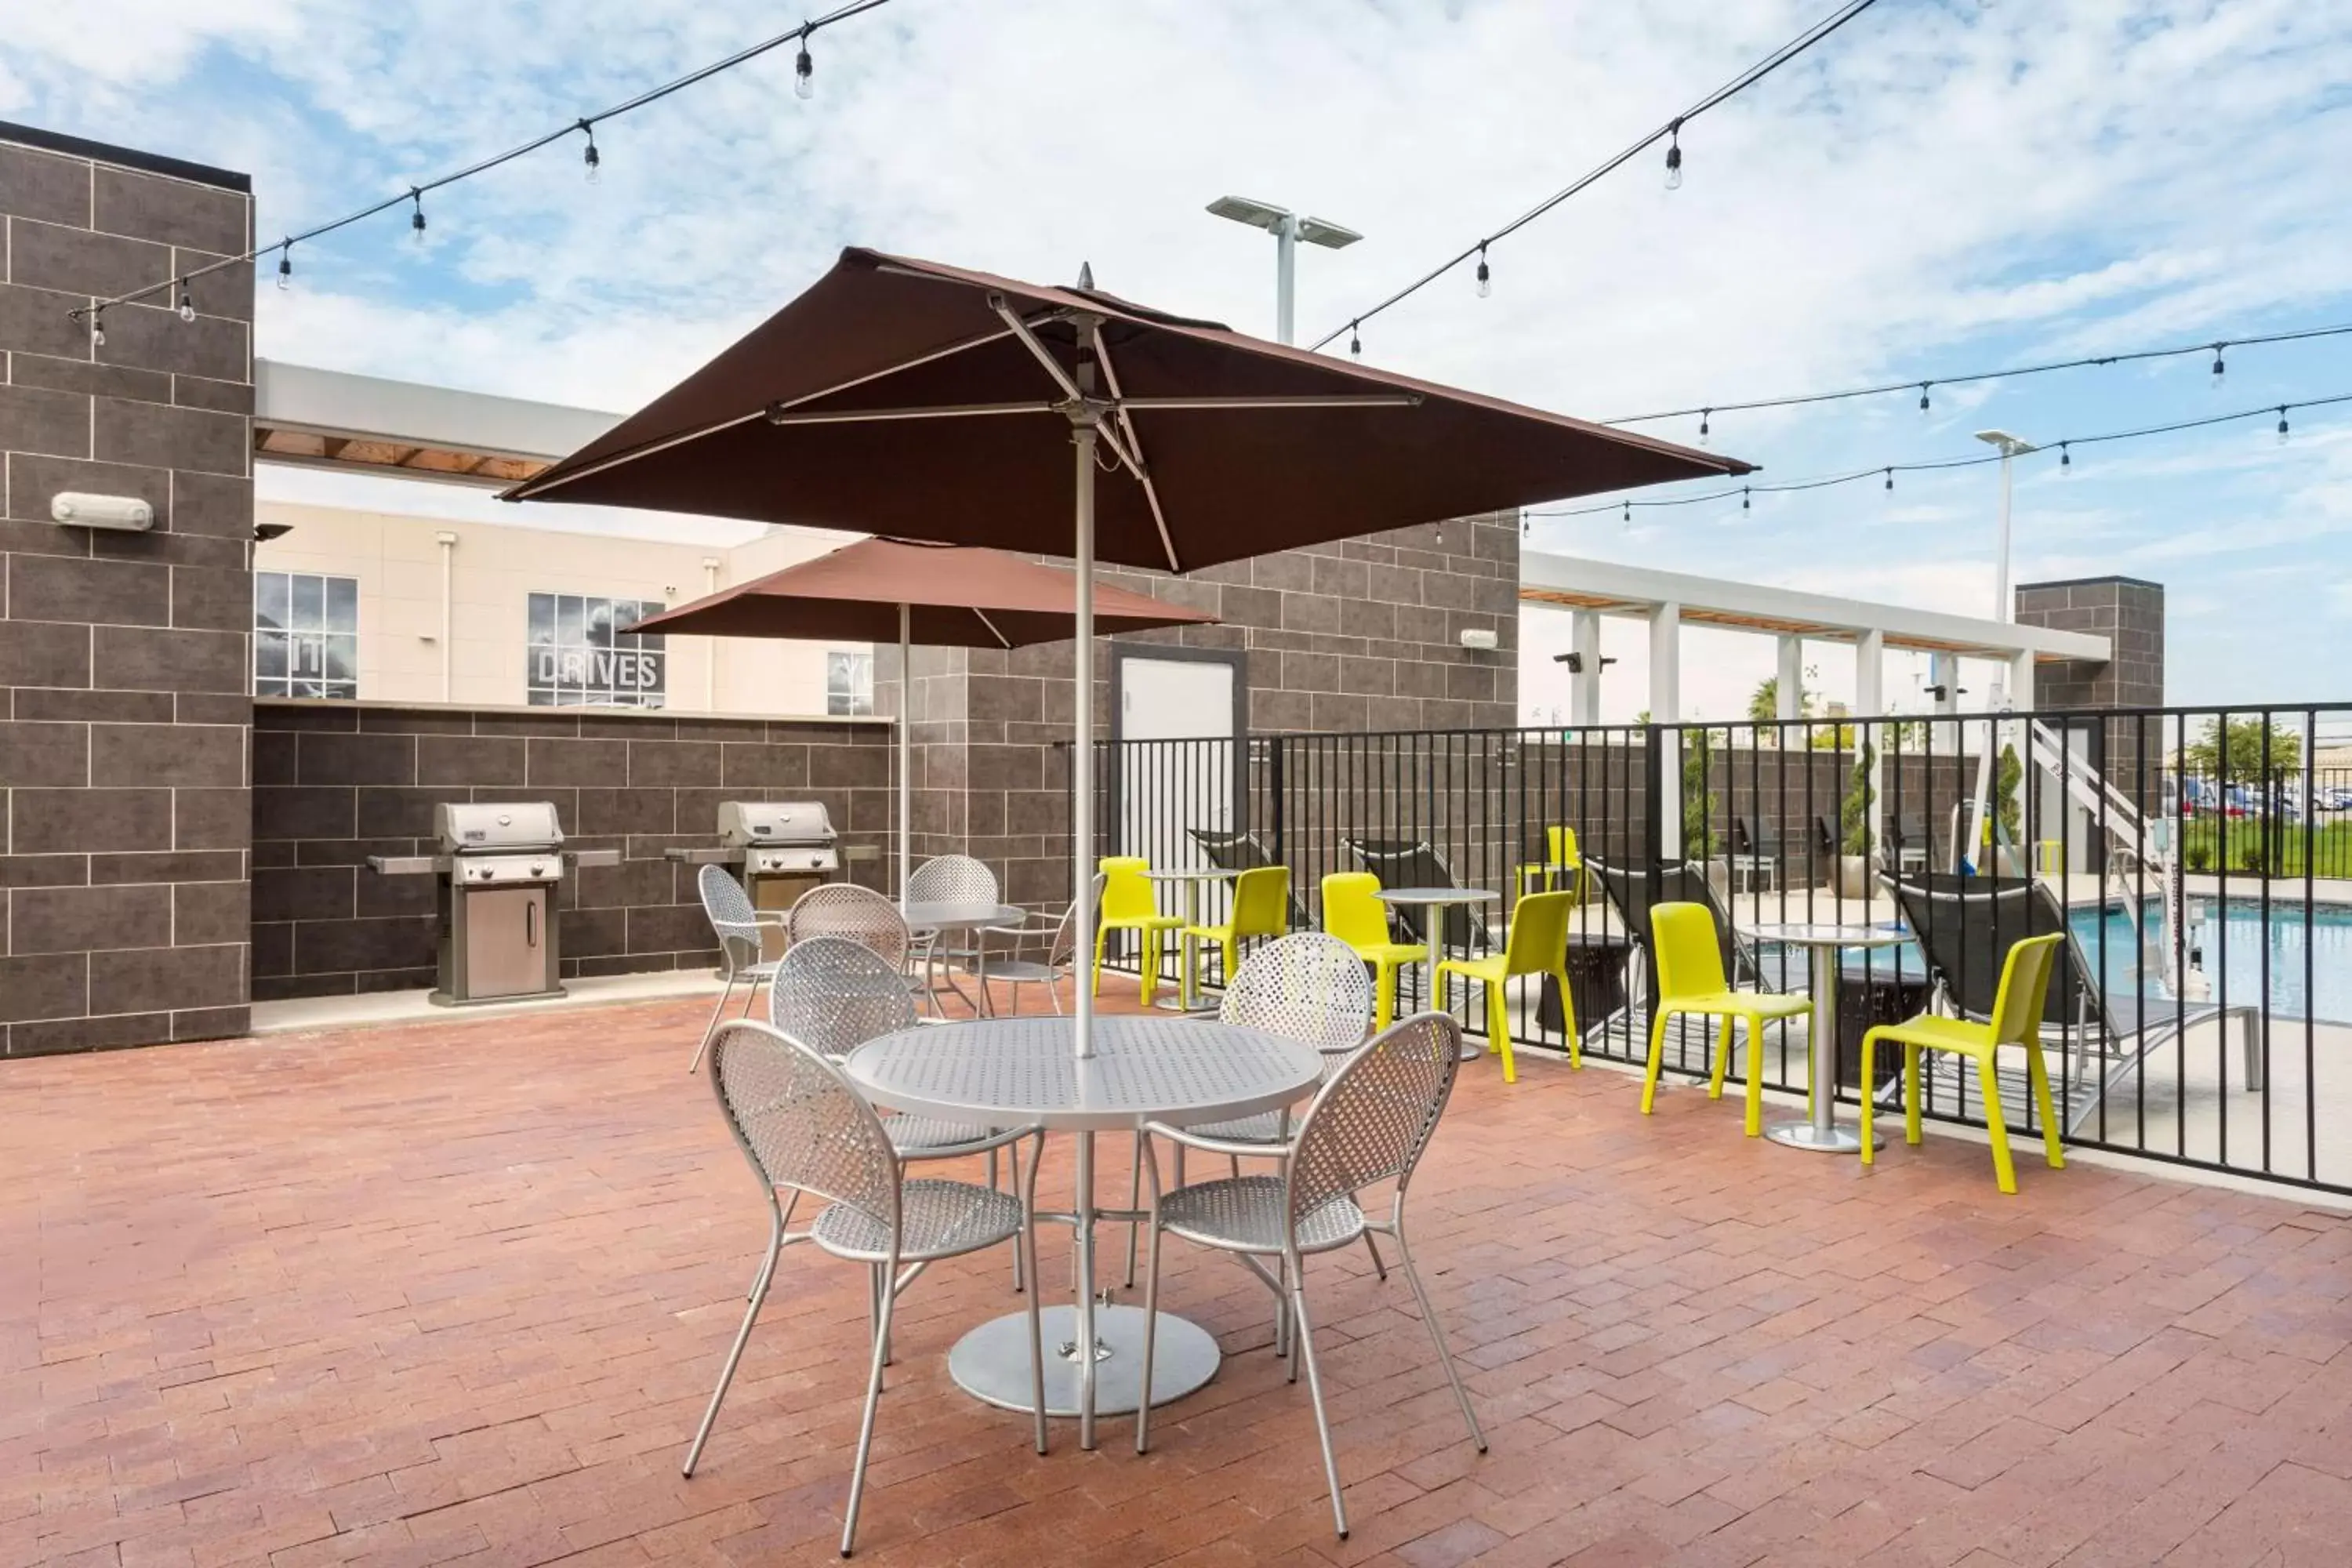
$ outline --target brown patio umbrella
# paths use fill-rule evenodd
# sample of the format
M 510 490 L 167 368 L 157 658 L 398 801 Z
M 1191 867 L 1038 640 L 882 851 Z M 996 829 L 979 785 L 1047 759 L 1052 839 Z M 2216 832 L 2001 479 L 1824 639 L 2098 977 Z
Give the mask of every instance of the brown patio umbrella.
M 1076 685 L 1093 689 L 1092 573 L 1095 558 L 1179 572 L 1318 542 L 1629 486 L 1748 471 L 1743 462 L 1245 337 L 1218 324 L 1151 310 L 1085 287 L 1048 287 L 851 247 L 824 278 L 687 380 L 578 453 L 506 493 L 508 497 L 654 508 L 1057 553 L 1069 542 L 1077 570 Z M 1082 852 L 1073 888 L 1078 930 L 1091 928 L 1092 704 L 1077 701 L 1072 826 Z M 1079 1058 L 1093 1056 L 1090 988 L 1079 986 L 1073 1037 Z M 1054 520 L 1073 508 L 1071 533 Z
M 901 899 L 911 863 L 911 745 L 905 704 L 907 657 L 912 645 L 1006 648 L 1075 637 L 1077 587 L 1069 573 L 996 551 L 877 538 L 862 541 L 637 622 L 631 632 L 899 643 L 902 658 L 898 821 Z M 1115 587 L 1095 588 L 1094 631 L 1108 635 L 1216 621 L 1216 616 Z

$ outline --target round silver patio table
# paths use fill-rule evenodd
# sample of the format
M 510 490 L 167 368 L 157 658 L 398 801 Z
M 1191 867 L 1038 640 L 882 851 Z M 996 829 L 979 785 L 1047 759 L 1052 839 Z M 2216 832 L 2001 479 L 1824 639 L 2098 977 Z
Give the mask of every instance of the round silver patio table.
M 1810 1094 L 1811 1109 L 1810 1119 L 1780 1122 L 1766 1129 L 1766 1137 L 1782 1145 L 1823 1152 L 1857 1152 L 1863 1146 L 1859 1131 L 1834 1119 L 1836 1076 L 1838 1000 L 1843 949 L 1896 947 L 1912 940 L 1907 933 L 1868 924 L 1798 923 L 1750 925 L 1746 933 L 1753 940 L 1809 950 L 1812 1006 Z
M 1093 1198 L 1095 1137 L 1099 1132 L 1132 1132 L 1150 1120 L 1182 1125 L 1223 1121 L 1288 1105 L 1316 1088 L 1324 1065 L 1317 1050 L 1263 1030 L 1165 1016 L 1097 1016 L 1092 1059 L 1076 1060 L 1072 1018 L 1022 1016 L 961 1022 L 894 1033 L 858 1047 L 843 1064 L 847 1076 L 871 1100 L 901 1111 L 1002 1127 L 1029 1123 L 1076 1135 L 1076 1212 L 1047 1216 L 1074 1225 L 1078 1277 L 1072 1305 L 1045 1310 L 1046 1414 L 1078 1418 L 1082 1447 L 1093 1447 L 1095 1415 L 1131 1412 L 1139 1405 L 1143 1310 L 1096 1303 L 1094 1227 L 1098 1218 L 1134 1219 L 1135 1210 L 1098 1210 Z M 967 1392 L 990 1404 L 1026 1413 L 1032 1407 L 1027 1313 L 1016 1311 L 963 1335 L 949 1354 L 950 1373 Z M 1160 1314 L 1151 1402 L 1161 1405 L 1192 1391 L 1213 1377 L 1221 1357 L 1214 1339 L 1195 1324 L 1163 1310 Z
M 910 931 L 969 931 L 990 926 L 1021 925 L 1027 919 L 1024 910 L 990 901 L 904 901 L 898 906 Z M 985 973 L 985 941 L 973 944 L 977 956 L 974 970 L 981 995 L 973 1005 L 975 1013 L 984 1014 L 990 1005 Z M 951 988 L 956 984 L 950 972 L 947 982 Z
M 1240 871 L 1215 868 L 1151 869 L 1145 873 L 1147 880 L 1156 884 L 1177 883 L 1182 886 L 1183 920 L 1187 929 L 1201 923 L 1200 909 L 1202 889 L 1205 883 L 1237 879 Z M 1180 932 L 1180 983 L 1175 1001 L 1155 1000 L 1154 1006 L 1189 1014 L 1210 1009 L 1198 999 L 1193 938 Z
M 1430 994 L 1439 1010 L 1444 1011 L 1443 979 L 1436 968 L 1445 958 L 1447 911 L 1452 907 L 1496 902 L 1501 895 L 1490 890 L 1454 887 L 1383 889 L 1375 895 L 1381 902 L 1396 907 L 1427 910 L 1426 942 L 1429 952 L 1427 965 L 1431 978 Z M 1465 1040 L 1460 1058 L 1466 1061 L 1481 1054 L 1482 1047 L 1469 1046 Z

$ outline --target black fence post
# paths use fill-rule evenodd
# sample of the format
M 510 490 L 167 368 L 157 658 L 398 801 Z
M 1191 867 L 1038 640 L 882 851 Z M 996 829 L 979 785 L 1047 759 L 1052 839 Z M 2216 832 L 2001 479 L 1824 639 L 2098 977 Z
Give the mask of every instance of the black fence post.
M 1269 800 L 1272 858 L 1278 864 L 1288 865 L 1286 793 L 1286 755 L 1287 748 L 1285 737 L 1277 734 L 1262 737 L 1268 752 L 1266 773 Z

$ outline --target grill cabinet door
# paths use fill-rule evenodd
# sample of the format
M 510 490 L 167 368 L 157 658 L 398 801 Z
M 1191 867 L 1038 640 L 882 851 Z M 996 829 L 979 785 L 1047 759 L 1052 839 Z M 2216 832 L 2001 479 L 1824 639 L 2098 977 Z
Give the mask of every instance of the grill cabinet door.
M 543 886 L 484 889 L 467 892 L 466 951 L 467 999 L 538 994 L 547 989 L 548 889 Z

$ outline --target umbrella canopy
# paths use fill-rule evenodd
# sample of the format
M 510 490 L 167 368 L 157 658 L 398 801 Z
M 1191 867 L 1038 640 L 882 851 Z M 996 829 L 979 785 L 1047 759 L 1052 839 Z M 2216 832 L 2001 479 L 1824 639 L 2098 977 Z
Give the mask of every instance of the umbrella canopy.
M 900 605 L 908 609 L 906 640 L 924 646 L 1006 648 L 1074 637 L 1076 588 L 1071 574 L 997 551 L 870 538 L 636 622 L 631 632 L 892 643 L 901 640 Z M 1107 585 L 1095 588 L 1094 629 L 1102 636 L 1217 621 L 1215 616 Z
M 911 871 L 911 735 L 902 695 L 908 691 L 906 658 L 912 645 L 1005 648 L 1076 637 L 1079 585 L 1070 574 L 997 551 L 869 538 L 638 622 L 630 632 L 898 643 L 901 650 L 902 711 L 897 726 L 899 750 L 897 812 L 900 895 L 903 900 Z M 1219 617 L 1117 587 L 1094 588 L 1092 631 L 1107 635 L 1214 622 Z
M 1237 334 L 1216 323 L 1161 312 L 1091 289 L 1049 287 L 852 247 L 821 280 L 677 386 L 574 455 L 507 492 L 508 497 L 660 509 L 1056 554 L 1071 552 L 1071 426 L 1061 414 L 1079 395 L 1118 402 L 1102 418 L 1107 461 L 1097 489 L 1097 553 L 1119 563 L 1182 572 L 1305 544 L 1614 489 L 1749 470 L 1749 464 Z

